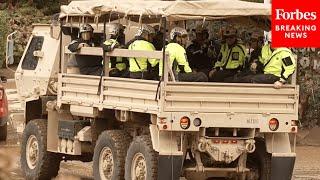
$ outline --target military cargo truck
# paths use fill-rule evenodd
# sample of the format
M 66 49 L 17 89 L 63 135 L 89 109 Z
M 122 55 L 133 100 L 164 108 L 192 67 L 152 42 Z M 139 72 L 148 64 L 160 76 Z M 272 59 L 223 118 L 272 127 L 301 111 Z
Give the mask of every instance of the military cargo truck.
M 129 1 L 121 0 L 116 2 L 88 1 L 73 1 L 67 6 L 62 6 L 59 20 L 49 25 L 34 25 L 33 32 L 15 75 L 17 89 L 25 108 L 25 127 L 21 148 L 21 167 L 27 179 L 48 179 L 57 176 L 61 160 L 93 161 L 93 175 L 95 179 L 129 180 L 176 179 L 183 177 L 187 179 L 203 179 L 219 177 L 234 179 L 258 179 L 262 180 L 291 179 L 295 158 L 295 142 L 298 124 L 298 102 L 299 88 L 295 83 L 295 75 L 290 83 L 279 89 L 274 89 L 272 84 L 257 84 L 178 82 L 168 64 L 168 54 L 163 51 L 138 51 L 123 49 L 116 49 L 110 53 L 104 53 L 101 47 L 84 47 L 76 53 L 71 52 L 66 48 L 73 38 L 77 36 L 79 24 L 90 23 L 94 28 L 97 37 L 104 37 L 106 22 L 122 19 L 143 23 L 161 23 L 165 29 L 174 21 L 199 20 L 203 21 L 221 19 L 252 23 L 268 25 L 271 10 L 270 5 L 231 0 L 193 1 Z M 73 67 L 68 64 L 75 54 L 104 57 L 105 72 L 109 71 L 109 57 L 144 57 L 164 60 L 164 77 L 159 81 L 109 77 L 107 73 L 103 76 L 82 75 Z

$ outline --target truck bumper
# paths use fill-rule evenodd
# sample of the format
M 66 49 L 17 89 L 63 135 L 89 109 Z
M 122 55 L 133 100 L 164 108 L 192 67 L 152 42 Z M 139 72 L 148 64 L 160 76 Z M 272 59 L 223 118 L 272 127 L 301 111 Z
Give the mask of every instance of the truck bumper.
M 4 126 L 8 121 L 8 117 L 7 116 L 5 117 L 1 117 L 0 120 L 0 126 Z
M 295 154 L 292 156 L 272 156 L 271 163 L 271 179 L 274 180 L 291 180 L 294 166 L 295 160 Z
M 183 161 L 183 156 L 173 155 L 159 155 L 158 168 L 158 180 L 179 180 L 181 174 Z

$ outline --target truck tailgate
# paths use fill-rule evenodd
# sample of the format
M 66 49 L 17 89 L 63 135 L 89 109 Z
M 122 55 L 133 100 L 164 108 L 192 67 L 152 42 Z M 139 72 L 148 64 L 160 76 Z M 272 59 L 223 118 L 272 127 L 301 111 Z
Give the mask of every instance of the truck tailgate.
M 299 91 L 298 86 L 287 85 L 280 89 L 274 89 L 273 85 L 259 84 L 249 84 L 227 83 L 186 83 L 178 82 L 180 83 L 169 82 L 165 88 L 165 97 L 164 112 L 193 112 L 195 111 L 201 113 L 226 113 L 230 112 L 239 113 L 260 113 L 293 114 L 297 113 Z

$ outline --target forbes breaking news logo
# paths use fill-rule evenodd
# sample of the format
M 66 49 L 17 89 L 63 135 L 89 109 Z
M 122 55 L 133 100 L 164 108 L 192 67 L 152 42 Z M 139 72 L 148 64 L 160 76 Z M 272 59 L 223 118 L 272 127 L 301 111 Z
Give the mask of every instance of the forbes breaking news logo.
M 320 47 L 320 18 L 317 16 L 320 15 L 320 5 L 319 0 L 305 0 L 307 1 L 295 0 L 288 1 L 280 0 L 273 0 L 272 5 L 272 31 L 273 35 L 272 46 L 275 47 Z
M 275 30 L 284 32 L 285 39 L 286 38 L 304 38 L 304 39 L 308 37 L 308 32 L 316 32 L 317 30 L 317 25 L 312 25 L 308 24 L 302 25 L 298 24 L 296 25 L 282 24 L 278 24 L 276 25 L 275 26 Z M 287 12 L 283 9 L 276 9 L 276 20 L 306 20 L 313 21 L 317 19 L 317 13 L 315 12 L 300 12 L 298 8 L 293 12 Z

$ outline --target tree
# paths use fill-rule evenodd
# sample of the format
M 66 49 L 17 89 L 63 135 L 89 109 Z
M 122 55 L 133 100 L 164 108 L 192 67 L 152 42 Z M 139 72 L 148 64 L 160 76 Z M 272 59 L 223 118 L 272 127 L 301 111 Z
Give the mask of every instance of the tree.
M 8 7 L 9 9 L 13 9 L 14 8 L 13 4 L 13 0 L 8 0 Z

